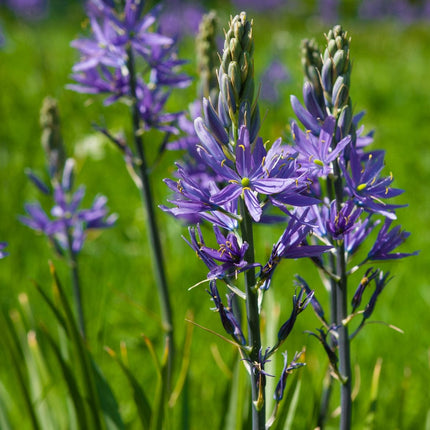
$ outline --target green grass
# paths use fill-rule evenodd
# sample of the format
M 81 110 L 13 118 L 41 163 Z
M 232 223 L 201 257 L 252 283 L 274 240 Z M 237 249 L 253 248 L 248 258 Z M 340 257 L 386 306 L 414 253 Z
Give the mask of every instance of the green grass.
M 26 166 L 43 173 L 44 157 L 40 146 L 39 111 L 43 97 L 48 94 L 58 98 L 68 153 L 78 158 L 77 182 L 87 186 L 86 205 L 97 192 L 108 196 L 110 208 L 121 216 L 116 227 L 88 240 L 80 258 L 84 303 L 91 348 L 97 362 L 111 383 L 125 418 L 133 419 L 135 413 L 130 401 L 130 390 L 117 365 L 104 350 L 105 345 L 117 350 L 121 341 L 127 343 L 131 368 L 151 393 L 154 371 L 141 336 L 142 332 L 153 340 L 157 350 L 161 350 L 157 295 L 151 272 L 145 226 L 138 193 L 128 176 L 119 153 L 102 139 L 88 146 L 88 135 L 96 136 L 90 122 L 105 123 L 114 130 L 129 129 L 129 118 L 124 107 L 103 108 L 98 98 L 85 106 L 86 97 L 64 89 L 77 54 L 68 45 L 79 34 L 82 16 L 79 7 L 71 8 L 68 13 L 37 24 L 28 24 L 9 19 L 3 23 L 8 42 L 1 52 L 0 75 L 0 206 L 1 210 L 0 239 L 8 241 L 10 257 L 0 262 L 0 304 L 7 309 L 16 306 L 18 293 L 28 292 L 37 320 L 52 322 L 49 310 L 34 288 L 32 278 L 49 290 L 51 283 L 48 262 L 53 257 L 46 240 L 19 223 L 16 216 L 23 213 L 23 203 L 40 197 L 23 174 Z M 387 172 L 393 171 L 396 186 L 407 191 L 397 200 L 410 206 L 399 211 L 399 221 L 412 235 L 405 250 L 421 250 L 420 256 L 382 266 L 396 276 L 382 294 L 373 318 L 401 327 L 403 335 L 377 324 L 367 326 L 353 343 L 352 358 L 360 365 L 361 384 L 354 410 L 354 428 L 360 429 L 368 410 L 372 374 L 377 358 L 383 358 L 374 429 L 422 429 L 429 411 L 430 362 L 430 284 L 428 274 L 430 199 L 427 188 L 430 177 L 430 81 L 428 77 L 428 59 L 430 55 L 430 28 L 426 23 L 403 26 L 395 22 L 367 23 L 352 20 L 343 24 L 352 37 L 353 76 L 351 94 L 355 111 L 366 110 L 365 130 L 375 129 L 375 148 L 387 149 Z M 268 112 L 262 128 L 263 138 L 273 140 L 285 131 L 286 122 L 293 116 L 288 97 L 292 93 L 301 97 L 300 39 L 313 36 L 323 45 L 322 33 L 329 29 L 317 21 L 295 20 L 285 16 L 255 17 L 255 67 L 259 74 L 274 55 L 285 62 L 293 78 L 282 90 L 286 102 L 276 107 L 261 105 L 263 115 Z M 162 229 L 174 307 L 174 317 L 178 341 L 183 339 L 187 326 L 185 316 L 188 309 L 200 325 L 222 331 L 217 315 L 210 312 L 211 301 L 203 286 L 187 292 L 188 287 L 201 280 L 207 272 L 180 237 L 187 230 L 160 210 L 158 217 Z M 216 344 L 229 367 L 234 355 L 231 347 L 205 331 L 195 327 L 193 339 L 188 387 L 191 429 L 217 426 L 223 413 L 222 403 L 229 377 L 217 366 L 209 345 Z M 311 428 L 326 364 L 316 341 L 301 332 L 319 326 L 311 311 L 305 311 L 287 345 L 290 355 L 306 344 L 308 366 L 303 369 L 300 398 L 294 429 Z M 308 263 L 285 262 L 274 280 L 272 294 L 281 307 L 281 320 L 290 313 L 293 273 L 311 270 Z M 175 154 L 167 154 L 154 173 L 155 198 L 158 204 L 164 203 L 169 192 L 160 180 L 171 173 Z M 16 395 L 7 357 L 3 353 L 0 362 L 0 379 L 13 399 Z M 266 254 L 277 235 L 265 227 L 258 234 L 258 254 Z M 174 98 L 172 105 L 183 110 L 195 95 L 193 87 Z M 70 285 L 65 262 L 54 259 L 64 286 Z M 181 55 L 193 61 L 193 43 L 188 40 Z M 156 145 L 159 138 L 155 133 L 146 140 L 148 145 Z M 14 406 L 14 419 L 22 418 Z M 328 429 L 337 428 L 333 418 Z M 193 62 L 188 68 L 193 73 Z

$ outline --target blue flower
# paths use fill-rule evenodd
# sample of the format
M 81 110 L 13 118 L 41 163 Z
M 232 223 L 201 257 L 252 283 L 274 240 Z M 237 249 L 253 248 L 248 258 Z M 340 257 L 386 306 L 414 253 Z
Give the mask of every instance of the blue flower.
M 332 246 L 320 245 L 308 245 L 306 241 L 307 236 L 312 232 L 312 227 L 307 220 L 309 209 L 306 209 L 299 218 L 292 216 L 289 221 L 288 224 L 281 237 L 273 247 L 269 260 L 259 273 L 259 284 L 262 289 L 269 288 L 272 276 L 274 271 L 281 259 L 292 259 L 318 256 L 322 253 L 332 249 Z
M 357 207 L 353 201 L 349 200 L 344 203 L 338 212 L 336 206 L 336 201 L 332 201 L 328 213 L 327 226 L 327 230 L 331 235 L 333 239 L 338 240 L 343 239 L 345 234 L 354 229 L 356 222 L 362 213 L 362 209 Z
M 71 251 L 76 254 L 81 251 L 86 235 L 86 231 L 90 229 L 99 229 L 113 226 L 117 218 L 116 214 L 108 215 L 108 210 L 106 206 L 107 201 L 106 197 L 100 195 L 95 197 L 92 206 L 88 209 L 80 209 L 81 202 L 85 194 L 85 189 L 82 185 L 74 193 L 70 193 L 72 169 L 65 167 L 62 183 L 55 184 L 51 195 L 54 201 L 54 205 L 51 210 L 51 217 L 44 211 L 39 203 L 25 204 L 25 210 L 28 216 L 20 216 L 19 220 L 30 228 L 46 235 L 54 244 L 58 250 L 69 250 L 69 241 L 71 241 Z M 70 159 L 65 164 L 70 165 Z
M 341 159 L 340 166 L 346 181 L 346 192 L 354 199 L 355 203 L 371 213 L 378 213 L 390 219 L 396 219 L 394 209 L 406 206 L 407 205 L 396 205 L 384 203 L 383 199 L 389 198 L 397 196 L 403 192 L 403 190 L 391 188 L 391 184 L 393 180 L 392 174 L 388 177 L 381 177 L 380 175 L 384 165 L 384 151 L 375 151 L 361 155 L 352 148 L 350 155 L 349 170 L 345 162 Z
M 306 365 L 306 364 L 302 362 L 297 362 L 302 354 L 302 352 L 295 354 L 292 361 L 288 364 L 288 355 L 286 351 L 282 354 L 284 357 L 284 364 L 282 372 L 278 383 L 275 389 L 274 398 L 277 402 L 281 401 L 284 395 L 286 384 L 287 377 L 296 369 Z
M 262 208 L 258 199 L 258 192 L 266 196 L 279 193 L 288 187 L 295 184 L 295 179 L 291 178 L 287 179 L 270 177 L 270 172 L 266 171 L 264 163 L 264 159 L 266 154 L 261 139 L 257 141 L 252 152 L 249 137 L 249 132 L 246 126 L 242 126 L 239 131 L 239 135 L 236 147 L 236 152 L 235 169 L 228 167 L 226 163 L 222 162 L 218 164 L 215 158 L 208 154 L 207 158 L 215 172 L 226 179 L 229 183 L 218 193 L 211 197 L 212 202 L 216 204 L 222 204 L 228 201 L 242 197 L 251 216 L 256 222 L 260 221 L 262 213 Z
M 207 276 L 208 279 L 217 278 L 223 278 L 227 276 L 232 276 L 250 267 L 245 259 L 245 254 L 248 248 L 247 242 L 240 244 L 234 233 L 228 233 L 226 237 L 221 233 L 219 228 L 215 224 L 213 228 L 219 248 L 215 249 L 207 247 L 204 242 L 201 230 L 199 225 L 197 225 L 198 240 L 196 236 L 196 228 L 190 226 L 189 230 L 191 242 L 184 238 L 184 239 L 196 252 L 210 270 Z
M 0 259 L 2 259 L 9 255 L 9 253 L 5 251 L 3 251 L 6 247 L 8 245 L 7 242 L 0 242 Z
M 381 228 L 372 249 L 368 252 L 367 260 L 381 260 L 398 259 L 419 254 L 418 252 L 408 253 L 392 252 L 400 245 L 405 242 L 411 233 L 401 230 L 401 226 L 399 225 L 389 230 L 392 222 L 392 219 L 386 219 L 384 224 Z
M 347 136 L 337 143 L 335 148 L 333 149 L 332 141 L 336 125 L 336 119 L 332 116 L 328 116 L 325 120 L 321 127 L 318 138 L 311 133 L 305 133 L 300 130 L 296 123 L 293 123 L 292 128 L 295 145 L 295 149 L 300 153 L 299 160 L 303 168 L 320 177 L 325 177 L 333 172 L 332 162 L 340 156 L 342 152 L 351 141 L 351 136 Z
M 227 333 L 231 335 L 240 345 L 245 345 L 246 341 L 241 328 L 239 321 L 234 314 L 232 310 L 232 295 L 228 295 L 228 307 L 225 307 L 220 299 L 218 290 L 216 286 L 216 281 L 211 279 L 210 284 L 210 290 L 208 291 L 211 296 L 216 308 L 215 309 L 219 312 L 222 324 Z

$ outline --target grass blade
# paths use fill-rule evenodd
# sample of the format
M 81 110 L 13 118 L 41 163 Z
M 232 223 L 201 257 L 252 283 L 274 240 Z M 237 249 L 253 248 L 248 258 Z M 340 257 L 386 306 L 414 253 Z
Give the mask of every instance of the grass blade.
M 83 385 L 86 389 L 85 397 L 87 400 L 92 419 L 92 427 L 96 430 L 103 430 L 103 427 L 99 411 L 100 409 L 99 399 L 96 386 L 94 371 L 91 365 L 89 355 L 86 346 L 79 330 L 74 316 L 55 269 L 51 262 L 50 267 L 54 282 L 54 293 L 58 298 L 61 306 L 64 312 L 64 317 L 67 329 L 70 336 L 70 340 L 76 354 L 82 376 Z
M 368 412 L 364 422 L 365 422 L 364 429 L 367 430 L 373 430 L 375 427 L 375 420 L 377 404 L 379 387 L 380 376 L 382 365 L 382 358 L 378 358 L 374 368 L 371 385 L 370 398 L 370 403 Z
M 150 404 L 146 395 L 143 389 L 133 374 L 130 370 L 125 364 L 116 354 L 112 349 L 106 347 L 106 350 L 112 358 L 116 361 L 127 378 L 131 387 L 133 391 L 133 396 L 135 404 L 136 405 L 140 421 L 142 425 L 142 428 L 146 429 L 150 427 L 151 415 L 152 413 Z
M 90 424 L 87 417 L 87 414 L 83 400 L 77 384 L 77 380 L 76 376 L 72 370 L 71 366 L 64 360 L 59 347 L 49 332 L 45 329 L 45 335 L 48 341 L 51 346 L 59 364 L 65 381 L 67 385 L 73 403 L 75 415 L 80 429 L 88 428 Z
M 5 350 L 9 352 L 11 358 L 12 366 L 16 374 L 18 385 L 23 395 L 25 405 L 33 430 L 41 430 L 31 398 L 23 371 L 20 364 L 23 363 L 23 357 L 19 341 L 12 322 L 9 317 L 4 314 L 4 310 L 0 314 L 2 318 L 2 325 L 7 329 L 3 331 L 3 335 L 1 338 L 5 344 Z

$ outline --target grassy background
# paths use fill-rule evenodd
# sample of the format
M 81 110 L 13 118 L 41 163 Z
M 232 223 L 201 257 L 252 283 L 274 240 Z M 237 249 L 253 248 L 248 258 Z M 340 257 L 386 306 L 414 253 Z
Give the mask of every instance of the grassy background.
M 91 122 L 105 123 L 113 130 L 130 129 L 126 108 L 120 106 L 103 108 L 98 98 L 85 103 L 89 98 L 64 89 L 77 54 L 68 44 L 80 34 L 83 11 L 73 4 L 63 13 L 53 14 L 50 19 L 35 23 L 20 21 L 7 14 L 1 20 L 7 41 L 1 52 L 0 90 L 0 240 L 8 240 L 10 257 L 0 262 L 0 304 L 6 308 L 15 307 L 19 292 L 28 293 L 38 319 L 49 322 L 49 313 L 32 286 L 32 278 L 48 288 L 51 282 L 47 262 L 53 256 L 47 241 L 16 221 L 26 202 L 41 198 L 24 176 L 24 168 L 29 167 L 43 174 L 44 156 L 40 147 L 39 110 L 43 97 L 49 94 L 59 99 L 64 137 L 68 150 L 78 161 L 77 183 L 84 183 L 88 189 L 85 204 L 89 205 L 97 192 L 108 196 L 110 208 L 119 214 L 118 226 L 88 240 L 80 257 L 84 301 L 91 348 L 99 364 L 111 381 L 125 417 L 132 421 L 134 414 L 127 384 L 104 349 L 105 344 L 117 350 L 121 340 L 127 344 L 132 368 L 150 391 L 153 374 L 151 361 L 140 337 L 143 332 L 158 345 L 160 328 L 157 297 L 151 273 L 145 226 L 138 193 L 125 171 L 120 154 L 92 130 Z M 341 22 L 352 37 L 353 72 L 351 94 L 355 111 L 366 110 L 365 130 L 375 129 L 375 148 L 386 149 L 387 172 L 393 171 L 396 186 L 406 190 L 397 200 L 410 206 L 399 211 L 399 221 L 405 229 L 413 233 L 404 250 L 422 250 L 418 257 L 382 265 L 396 276 L 383 293 L 373 319 L 389 322 L 405 330 L 402 335 L 381 325 L 370 325 L 353 341 L 352 358 L 359 365 L 361 386 L 355 402 L 354 428 L 360 429 L 369 406 L 370 380 L 376 360 L 380 356 L 383 361 L 375 428 L 404 429 L 424 429 L 430 413 L 430 293 L 428 261 L 430 202 L 428 187 L 430 176 L 430 81 L 428 77 L 430 50 L 430 29 L 428 23 L 401 24 L 395 21 L 373 22 L 346 19 Z M 284 61 L 292 77 L 280 90 L 284 101 L 277 106 L 261 103 L 262 114 L 267 113 L 262 129 L 262 138 L 273 140 L 286 131 L 285 126 L 293 115 L 288 94 L 301 95 L 300 42 L 303 37 L 314 37 L 323 45 L 323 34 L 330 27 L 315 18 L 304 19 L 283 14 L 254 15 L 256 74 L 260 74 L 273 57 Z M 186 328 L 185 315 L 189 309 L 198 323 L 216 330 L 222 330 L 217 315 L 209 311 L 211 304 L 203 286 L 188 292 L 187 288 L 203 278 L 207 272 L 180 237 L 187 230 L 161 211 L 158 215 L 163 234 L 174 307 L 178 341 L 183 338 Z M 206 332 L 195 328 L 187 393 L 191 402 L 191 428 L 217 427 L 223 413 L 222 401 L 229 376 L 218 367 L 210 347 L 215 344 L 229 367 L 233 356 L 231 347 Z M 326 364 L 318 344 L 302 332 L 319 326 L 311 311 L 303 313 L 287 347 L 290 354 L 306 345 L 308 367 L 303 370 L 303 386 L 294 428 L 311 428 Z M 311 266 L 306 263 L 285 262 L 276 276 L 268 299 L 280 306 L 281 320 L 290 315 L 293 273 L 309 273 Z M 167 154 L 154 172 L 154 194 L 158 204 L 164 203 L 169 192 L 160 180 L 170 174 L 176 154 Z M 264 257 L 278 234 L 264 227 L 258 233 L 258 252 Z M 185 109 L 196 93 L 194 87 L 173 96 L 172 108 Z M 0 378 L 14 397 L 7 358 L 0 359 Z M 194 74 L 193 41 L 186 40 L 181 50 L 181 56 L 190 59 L 189 71 Z M 68 272 L 64 261 L 54 259 L 64 283 L 68 283 Z M 160 136 L 154 134 L 147 137 L 148 146 L 157 145 Z M 221 24 L 235 10 L 226 8 L 221 13 Z M 310 275 L 316 289 L 321 288 L 315 275 Z M 335 428 L 335 418 L 329 423 Z

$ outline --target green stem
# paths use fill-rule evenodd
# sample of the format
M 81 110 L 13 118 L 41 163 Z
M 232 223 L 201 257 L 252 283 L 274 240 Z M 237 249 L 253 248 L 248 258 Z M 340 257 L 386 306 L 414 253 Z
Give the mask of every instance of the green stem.
M 141 187 L 143 206 L 147 216 L 149 240 L 152 253 L 152 258 L 153 266 L 160 303 L 161 311 L 162 323 L 169 349 L 167 361 L 168 359 L 167 387 L 170 388 L 170 382 L 171 370 L 173 362 L 173 346 L 174 348 L 172 313 L 162 250 L 161 242 L 154 209 L 154 203 L 143 142 L 140 124 L 140 119 L 137 101 L 136 86 L 137 86 L 133 51 L 130 46 L 128 50 L 128 69 L 130 76 L 130 91 L 133 102 L 132 105 L 132 116 L 133 136 L 135 148 L 139 159 L 138 173 L 142 183 Z
M 68 254 L 69 260 L 69 264 L 71 272 L 72 283 L 73 293 L 77 315 L 77 320 L 79 329 L 81 334 L 84 340 L 86 337 L 85 322 L 83 308 L 80 285 L 78 267 L 77 254 L 73 250 L 72 245 L 73 241 L 70 230 L 68 230 L 67 233 Z
M 336 244 L 336 252 L 337 268 L 336 272 L 340 279 L 336 284 L 337 307 L 336 310 L 336 322 L 338 330 L 339 366 L 339 370 L 343 378 L 341 382 L 341 407 L 340 430 L 349 430 L 351 426 L 352 403 L 351 390 L 352 385 L 350 380 L 352 379 L 350 353 L 350 342 L 347 325 L 342 324 L 348 315 L 347 302 L 347 276 L 344 241 L 341 242 Z M 337 209 L 338 213 L 341 208 L 343 200 L 343 185 L 339 166 L 337 162 L 334 163 L 334 171 L 336 178 L 334 185 L 336 199 Z
M 334 379 L 330 373 L 330 369 L 328 369 L 325 382 L 323 388 L 317 425 L 320 430 L 324 430 L 325 423 L 327 418 L 327 414 L 330 402 Z M 337 281 L 330 276 L 330 324 L 336 326 L 337 318 Z M 334 198 L 333 181 L 331 177 L 329 176 L 326 183 L 327 189 L 327 195 L 330 201 Z M 337 275 L 337 270 L 336 257 L 331 253 L 329 253 L 330 272 Z M 330 336 L 330 346 L 334 346 Z
M 258 371 L 254 372 L 254 366 L 258 367 L 263 364 L 260 361 L 261 340 L 260 325 L 260 318 L 258 306 L 258 291 L 256 288 L 256 282 L 255 269 L 251 268 L 245 272 L 246 308 L 250 352 L 249 357 L 252 367 L 250 375 L 252 394 L 252 430 L 265 430 L 265 391 L 264 376 Z M 240 225 L 243 241 L 247 242 L 249 246 L 245 256 L 246 261 L 250 264 L 254 264 L 255 258 L 254 252 L 253 229 L 252 220 L 243 200 L 244 199 L 240 199 L 240 212 L 242 216 L 242 221 Z

